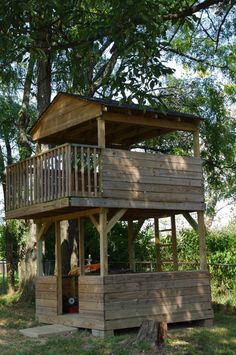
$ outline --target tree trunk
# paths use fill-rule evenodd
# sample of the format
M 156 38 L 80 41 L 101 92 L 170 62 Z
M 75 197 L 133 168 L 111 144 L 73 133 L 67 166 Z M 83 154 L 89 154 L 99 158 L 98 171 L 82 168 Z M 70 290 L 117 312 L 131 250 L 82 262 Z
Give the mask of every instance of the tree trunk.
M 166 338 L 167 334 L 167 323 L 165 322 L 160 322 L 153 320 L 144 320 L 141 325 L 139 332 L 137 336 L 137 341 L 144 341 L 148 342 L 151 346 L 152 347 L 157 347 L 164 343 L 164 339 Z

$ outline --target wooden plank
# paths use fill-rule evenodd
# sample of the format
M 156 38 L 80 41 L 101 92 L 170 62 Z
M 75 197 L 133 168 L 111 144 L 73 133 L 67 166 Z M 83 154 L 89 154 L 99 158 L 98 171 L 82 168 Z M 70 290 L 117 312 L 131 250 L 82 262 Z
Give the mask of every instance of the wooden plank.
M 212 310 L 202 310 L 200 311 L 190 311 L 180 312 L 165 314 L 159 314 L 158 316 L 154 316 L 150 314 L 141 317 L 139 316 L 132 318 L 125 318 L 118 320 L 116 320 L 106 321 L 105 326 L 106 330 L 112 329 L 116 329 L 131 328 L 140 326 L 143 320 L 146 319 L 155 319 L 159 321 L 165 321 L 169 323 L 173 323 L 180 322 L 197 320 L 204 319 L 208 319 L 213 318 L 213 314 Z
M 106 233 L 108 234 L 114 226 L 126 212 L 128 210 L 126 209 L 122 209 L 115 213 L 115 214 L 108 222 L 106 226 Z
M 78 223 L 79 241 L 79 259 L 80 275 L 84 275 L 85 256 L 84 243 L 84 221 L 82 218 L 78 218 Z
M 159 220 L 158 218 L 154 218 L 154 222 L 155 240 L 156 258 L 157 271 L 160 272 L 162 271 L 161 252 L 160 251 L 160 242 L 159 225 Z
M 196 221 L 192 217 L 189 213 L 190 212 L 184 212 L 183 215 L 185 218 L 196 232 L 198 232 L 198 225 Z
M 104 180 L 103 185 L 104 190 L 108 189 L 115 190 L 120 190 L 121 188 L 124 190 L 128 190 L 132 188 L 132 184 L 138 191 L 160 192 L 164 192 L 191 193 L 200 194 L 198 193 L 203 193 L 203 187 L 182 186 L 170 185 L 162 185 L 154 183 L 153 184 L 143 183 L 138 183 L 135 187 L 135 183 L 119 181 L 105 181 Z
M 198 127 L 199 122 L 192 122 L 194 121 L 189 122 L 181 121 L 181 118 L 177 121 L 173 119 L 174 118 L 168 119 L 166 116 L 163 120 L 163 118 L 155 118 L 147 117 L 139 115 L 126 115 L 117 113 L 109 112 L 104 112 L 103 114 L 103 118 L 107 121 L 120 123 L 133 124 L 136 126 L 139 125 L 153 127 L 169 129 L 178 130 L 189 131 L 193 131 L 197 130 L 197 125 Z
M 84 210 L 68 213 L 62 213 L 62 214 L 51 217 L 46 217 L 38 219 L 34 219 L 35 223 L 52 223 L 58 221 L 75 219 L 79 217 L 88 217 L 91 215 L 99 213 L 100 209 L 101 208 L 92 208 Z
M 56 290 L 54 291 L 40 291 L 38 290 L 36 295 L 37 299 L 52 300 L 57 300 L 57 294 Z
M 200 150 L 199 135 L 199 130 L 195 130 L 197 131 L 193 132 L 193 144 L 194 156 L 195 158 L 199 158 L 200 156 Z
M 111 304 L 118 302 L 134 301 L 138 300 L 147 299 L 158 299 L 156 300 L 165 299 L 170 299 L 178 297 L 182 298 L 189 297 L 195 297 L 199 298 L 205 296 L 210 299 L 211 294 L 211 290 L 209 285 L 194 286 L 196 287 L 185 288 L 181 287 L 182 288 L 157 289 L 145 290 L 137 292 L 138 291 L 128 291 L 117 293 L 118 292 L 112 293 L 105 293 L 104 297 L 106 305 Z
M 173 261 L 173 268 L 176 272 L 178 269 L 178 262 L 177 247 L 177 243 L 176 226 L 175 216 L 173 213 L 171 216 L 171 241 L 172 245 Z
M 101 209 L 101 211 L 99 215 L 99 224 L 100 244 L 100 266 L 101 264 L 100 271 L 100 275 L 103 276 L 108 274 L 108 250 L 107 231 L 106 229 L 107 225 L 107 210 L 105 209 Z
M 207 262 L 207 254 L 205 238 L 205 231 L 204 216 L 204 212 L 200 211 L 197 212 L 198 218 L 198 225 L 199 243 L 200 261 L 200 266 L 201 270 L 206 270 L 208 269 Z
M 204 202 L 204 198 L 203 194 L 185 193 L 156 193 L 147 191 L 123 190 L 111 190 L 106 189 L 103 193 L 103 197 L 110 198 L 127 199 L 134 200 L 160 202 Z
M 55 113 L 49 113 L 49 115 L 46 111 L 39 123 L 33 127 L 32 131 L 32 138 L 34 141 L 42 139 L 56 133 L 62 132 L 67 129 L 71 128 L 89 120 L 96 117 L 100 116 L 101 112 L 100 105 L 92 103 L 82 103 L 77 102 L 74 109 L 70 109 L 70 111 L 65 111 L 65 113 L 57 115 L 55 107 Z
M 56 244 L 56 262 L 57 282 L 57 307 L 58 314 L 62 314 L 62 268 L 61 249 L 61 231 L 60 222 L 57 221 L 55 224 L 55 228 Z
M 104 284 L 110 284 L 115 283 L 113 284 L 124 283 L 142 282 L 151 281 L 155 282 L 162 281 L 168 281 L 172 283 L 176 280 L 185 280 L 192 279 L 196 280 L 209 279 L 209 275 L 208 271 L 202 271 L 196 270 L 198 271 L 193 271 L 163 272 L 141 273 L 133 274 L 131 273 L 125 274 L 107 275 L 104 279 Z
M 105 157 L 110 157 L 114 159 L 115 160 L 118 158 L 122 159 L 131 160 L 131 161 L 135 160 L 139 161 L 140 160 L 153 161 L 164 162 L 170 164 L 174 163 L 183 164 L 192 164 L 202 166 L 202 158 L 184 156 L 180 156 L 168 154 L 164 154 L 158 153 L 154 154 L 142 152 L 131 151 L 116 149 L 107 148 L 101 153 Z
M 56 297 L 55 299 L 44 299 L 36 298 L 36 306 L 38 306 L 48 308 L 55 308 L 53 309 L 57 310 L 57 301 Z M 38 298 L 38 295 L 37 296 Z
M 105 311 L 105 318 L 106 320 L 117 319 L 121 319 L 125 317 L 133 317 L 146 316 L 147 314 L 152 315 L 160 315 L 164 313 L 168 314 L 172 314 L 176 311 L 200 311 L 211 310 L 211 306 L 209 302 L 201 302 L 203 303 L 183 304 L 180 308 L 180 306 L 175 304 L 168 306 L 160 304 L 157 305 L 147 306 L 141 308 L 134 306 L 133 310 L 131 306 L 128 308 L 118 310 L 120 311 L 112 310 Z
M 97 124 L 98 140 L 98 146 L 101 148 L 105 148 L 105 121 L 102 117 L 98 117 L 97 120 Z
M 86 195 L 85 194 L 85 177 L 84 173 L 85 175 L 84 160 L 84 149 L 85 148 L 81 147 L 81 180 L 82 196 Z

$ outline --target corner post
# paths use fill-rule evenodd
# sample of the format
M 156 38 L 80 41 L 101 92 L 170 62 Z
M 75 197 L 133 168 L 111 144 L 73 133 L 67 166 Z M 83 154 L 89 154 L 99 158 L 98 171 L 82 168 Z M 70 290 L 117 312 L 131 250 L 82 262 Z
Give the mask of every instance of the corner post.
M 128 220 L 128 244 L 129 262 L 129 266 L 131 270 L 135 272 L 135 256 L 134 237 L 134 231 L 133 220 Z
M 161 255 L 160 248 L 160 241 L 159 224 L 159 220 L 156 216 L 156 218 L 154 218 L 154 223 L 155 237 L 156 255 L 156 259 L 157 271 L 160 272 L 162 271 Z
M 174 271 L 177 271 L 178 269 L 178 263 L 177 246 L 177 242 L 176 227 L 176 223 L 175 216 L 173 213 L 171 216 L 171 222 L 172 236 L 172 240 L 173 258 L 173 265 Z
M 108 275 L 108 249 L 107 230 L 107 209 L 103 208 L 102 208 L 99 214 L 99 220 L 100 248 L 100 276 L 103 276 Z
M 79 218 L 78 219 L 78 223 L 79 241 L 79 259 L 80 275 L 84 275 L 84 221 L 81 217 Z
M 40 224 L 36 224 L 36 237 L 37 243 L 36 247 L 37 259 L 37 276 L 43 276 L 43 259 L 42 248 L 43 250 L 42 243 L 43 243 L 41 239 L 39 237 L 40 232 L 41 228 L 41 226 Z
M 203 211 L 199 211 L 197 212 L 198 220 L 198 225 L 199 243 L 200 261 L 200 269 L 203 270 L 208 270 L 207 263 L 207 254 L 205 238 L 205 230 L 204 217 L 204 213 Z
M 199 134 L 199 130 L 197 130 L 193 132 L 193 147 L 194 157 L 199 158 L 200 156 L 200 149 Z
M 62 269 L 61 250 L 61 230 L 60 221 L 56 221 L 55 224 L 55 228 L 56 250 L 56 266 L 57 286 L 57 306 L 58 314 L 62 314 Z

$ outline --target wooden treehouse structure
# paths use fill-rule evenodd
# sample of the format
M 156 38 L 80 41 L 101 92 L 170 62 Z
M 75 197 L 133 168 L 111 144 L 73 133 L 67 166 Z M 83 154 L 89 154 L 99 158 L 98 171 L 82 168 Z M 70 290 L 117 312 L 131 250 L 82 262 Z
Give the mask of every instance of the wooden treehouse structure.
M 150 108 L 143 112 L 135 105 L 120 105 L 114 102 L 60 92 L 30 130 L 34 141 L 56 147 L 8 167 L 7 172 L 7 218 L 33 219 L 37 230 L 37 252 L 38 274 L 36 281 L 36 315 L 39 321 L 46 323 L 58 323 L 91 329 L 98 334 L 110 334 L 116 329 L 140 326 L 141 322 L 146 318 L 169 322 L 200 321 L 204 324 L 212 322 L 213 316 L 206 256 L 204 218 L 204 194 L 202 170 L 199 148 L 199 127 L 201 119 L 191 115 L 174 111 L 160 112 Z M 61 220 L 78 219 L 79 243 L 79 258 L 80 276 L 75 280 L 79 302 L 79 313 L 67 314 L 63 311 L 62 302 L 63 295 L 67 292 L 62 273 L 61 250 Z M 160 154 L 150 154 L 128 150 L 132 145 L 174 131 L 186 131 L 192 133 L 193 153 L 191 157 Z M 178 214 L 182 214 L 194 228 L 198 230 L 200 270 L 178 271 L 178 262 L 175 217 Z M 139 228 L 147 218 L 154 218 L 157 265 L 156 272 L 135 273 L 135 258 L 134 243 L 137 230 L 132 222 L 137 221 Z M 109 233 L 118 220 L 128 221 L 129 274 L 109 274 L 109 266 L 107 249 Z M 100 275 L 85 274 L 84 235 L 84 219 L 90 219 L 98 231 L 100 239 Z M 56 270 L 54 276 L 44 276 L 42 265 L 42 242 L 51 223 L 55 225 L 56 245 Z M 168 246 L 172 248 L 173 272 L 162 272 L 163 262 L 161 258 L 162 244 L 159 220 L 168 215 L 171 221 L 171 240 Z M 191 217 L 190 212 L 197 212 L 197 222 Z

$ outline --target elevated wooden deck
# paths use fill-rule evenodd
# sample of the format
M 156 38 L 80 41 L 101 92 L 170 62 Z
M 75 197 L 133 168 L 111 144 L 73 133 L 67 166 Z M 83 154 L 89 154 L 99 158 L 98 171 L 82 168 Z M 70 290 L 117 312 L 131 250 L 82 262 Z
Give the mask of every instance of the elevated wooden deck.
M 202 163 L 200 158 L 157 154 L 147 154 L 143 153 L 71 144 L 66 144 L 42 153 L 26 160 L 12 165 L 7 168 L 7 209 L 6 218 L 39 218 L 45 216 L 53 216 L 94 207 L 125 208 L 149 210 L 156 210 L 197 211 L 204 210 L 204 198 L 202 168 Z

